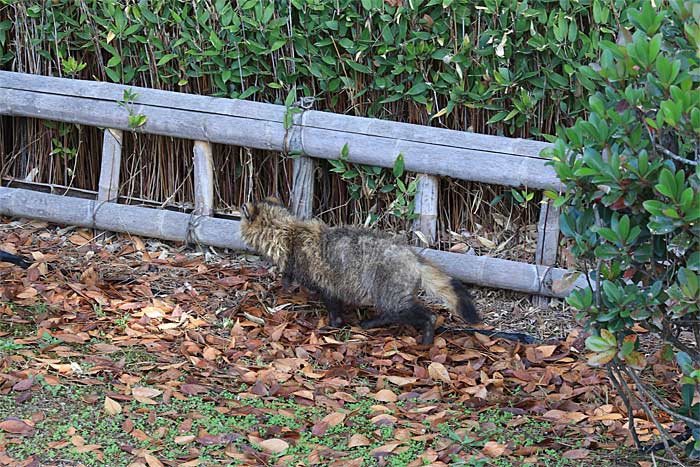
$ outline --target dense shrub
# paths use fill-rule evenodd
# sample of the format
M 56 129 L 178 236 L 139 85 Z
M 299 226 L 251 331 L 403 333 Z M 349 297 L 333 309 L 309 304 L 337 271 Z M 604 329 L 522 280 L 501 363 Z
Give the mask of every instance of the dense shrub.
M 581 112 L 580 95 L 590 79 L 576 70 L 597 56 L 599 42 L 615 38 L 617 10 L 635 1 L 503 0 L 413 0 L 409 2 L 388 0 L 339 1 L 305 0 L 263 0 L 195 2 L 180 0 L 122 2 L 99 0 L 16 1 L 2 0 L 0 5 L 0 66 L 17 71 L 100 79 L 121 83 L 267 101 L 281 102 L 294 84 L 303 94 L 320 98 L 320 107 L 363 115 L 405 119 L 420 124 L 436 118 L 448 126 L 482 132 L 500 131 L 530 136 L 546 132 Z
M 602 41 L 600 62 L 596 68 L 585 66 L 578 70 L 602 88 L 588 98 L 589 117 L 560 132 L 553 154 L 553 164 L 564 185 L 563 195 L 554 196 L 562 207 L 561 228 L 571 245 L 571 250 L 588 272 L 590 287 L 572 293 L 567 302 L 582 311 L 595 333 L 587 341 L 592 363 L 608 365 L 613 381 L 624 394 L 629 377 L 636 386 L 639 402 L 658 402 L 661 409 L 687 425 L 695 441 L 687 446 L 688 455 L 700 459 L 700 406 L 695 395 L 700 383 L 700 352 L 697 345 L 700 337 L 700 147 L 700 3 L 672 0 L 669 6 L 654 7 L 646 1 L 641 9 L 628 7 L 620 16 L 630 27 L 621 31 L 619 43 Z M 650 331 L 654 341 L 667 345 L 660 357 L 675 358 L 682 372 L 677 389 L 681 395 L 677 408 L 658 396 L 642 377 L 653 373 L 640 349 L 639 331 Z

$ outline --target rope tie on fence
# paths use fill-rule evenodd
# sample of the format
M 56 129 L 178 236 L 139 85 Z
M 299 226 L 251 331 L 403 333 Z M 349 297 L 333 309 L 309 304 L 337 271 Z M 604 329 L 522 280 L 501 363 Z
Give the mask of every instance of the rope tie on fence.
M 98 229 L 97 225 L 97 221 L 96 217 L 100 209 L 106 204 L 110 202 L 112 202 L 112 200 L 104 200 L 97 202 L 93 209 L 92 208 L 91 223 L 90 228 L 96 230 Z
M 296 126 L 294 117 L 298 114 L 300 115 L 299 119 L 302 120 L 304 113 L 312 108 L 316 98 L 309 96 L 305 96 L 297 100 L 286 110 L 284 124 L 285 128 L 285 132 L 283 144 L 283 153 L 286 157 L 290 155 L 290 134 L 292 129 Z M 302 153 L 303 151 L 303 144 L 301 144 Z
M 208 216 L 200 215 L 194 209 L 189 215 L 187 224 L 185 240 L 185 244 L 194 244 L 198 246 L 202 244 L 199 238 L 196 230 L 201 224 L 201 219 Z
M 549 290 L 551 291 L 553 283 L 553 280 L 551 276 L 552 272 L 554 269 L 554 265 L 549 265 L 545 271 L 545 272 L 541 279 L 538 280 L 538 286 L 537 295 L 542 295 L 543 289 Z M 539 278 L 539 270 L 538 266 L 541 265 L 534 265 L 538 271 L 537 277 Z

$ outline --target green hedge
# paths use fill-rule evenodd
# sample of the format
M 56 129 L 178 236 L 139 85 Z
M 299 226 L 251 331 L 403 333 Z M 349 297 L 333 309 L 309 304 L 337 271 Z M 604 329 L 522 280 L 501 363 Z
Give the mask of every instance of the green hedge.
M 264 0 L 197 2 L 178 0 L 123 2 L 96 0 L 20 1 L 0 0 L 0 66 L 17 71 L 68 76 L 278 103 L 295 84 L 302 94 L 318 97 L 317 108 L 361 115 L 438 125 L 479 132 L 534 137 L 555 132 L 556 125 L 570 123 L 583 112 L 581 96 L 596 87 L 585 75 L 578 72 L 579 66 L 597 60 L 600 40 L 615 40 L 623 9 L 636 1 L 505 0 L 458 1 L 446 0 L 338 0 L 272 1 Z

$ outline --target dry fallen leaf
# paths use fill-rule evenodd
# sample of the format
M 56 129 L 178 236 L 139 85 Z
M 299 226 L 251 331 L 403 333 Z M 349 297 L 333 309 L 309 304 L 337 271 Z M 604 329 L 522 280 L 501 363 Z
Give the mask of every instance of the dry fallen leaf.
M 147 463 L 149 467 L 164 467 L 164 464 L 157 458 L 151 454 L 144 454 L 144 456 L 143 456 Z
M 223 353 L 217 349 L 213 347 L 208 347 L 204 348 L 203 355 L 206 360 L 212 361 L 216 360 L 217 357 Z
M 70 242 L 77 246 L 83 246 L 89 243 L 90 243 L 91 239 L 86 236 L 79 234 L 81 233 L 76 233 L 67 238 Z
M 346 414 L 341 412 L 334 412 L 322 418 L 322 422 L 326 423 L 329 427 L 333 427 L 343 423 L 346 417 Z
M 351 448 L 361 446 L 367 446 L 371 444 L 371 441 L 365 436 L 361 434 L 357 433 L 353 434 L 348 442 L 348 448 Z
M 5 431 L 9 433 L 26 435 L 32 433 L 33 427 L 22 420 L 16 419 L 7 419 L 7 420 L 0 422 L 0 431 Z
M 268 439 L 263 441 L 259 443 L 259 446 L 265 451 L 275 454 L 281 453 L 289 448 L 289 443 L 281 439 L 277 438 Z
M 384 402 L 395 402 L 398 400 L 398 396 L 394 393 L 391 391 L 387 389 L 382 389 L 375 394 L 374 397 L 377 401 Z
M 492 241 L 487 238 L 481 236 L 477 236 L 477 237 L 479 241 L 483 246 L 487 248 L 492 249 L 496 247 L 496 244 Z
M 499 457 L 504 454 L 507 448 L 507 444 L 503 444 L 493 441 L 489 441 L 484 444 L 484 446 L 482 450 L 483 454 L 489 457 L 494 458 Z
M 437 362 L 431 362 L 428 367 L 428 371 L 429 375 L 433 380 L 437 381 L 441 381 L 448 384 L 451 383 L 451 379 L 449 375 L 448 371 L 445 366 L 441 363 Z
M 12 388 L 15 391 L 25 391 L 31 388 L 33 384 L 34 380 L 33 378 L 27 378 L 23 380 L 22 380 L 15 384 Z
M 417 382 L 417 378 L 396 376 L 391 375 L 387 377 L 387 380 L 394 384 L 398 386 L 403 386 L 416 383 Z
M 122 413 L 122 406 L 117 402 L 109 397 L 105 397 L 104 405 L 104 409 L 107 414 L 112 415 L 116 415 Z
M 132 394 L 137 401 L 146 404 L 154 405 L 158 403 L 151 398 L 162 394 L 162 391 L 156 389 L 145 387 L 133 387 L 132 390 Z
M 449 251 L 457 253 L 462 253 L 466 252 L 469 248 L 467 244 L 462 242 L 452 245 L 449 249 Z
M 77 447 L 76 446 L 73 450 L 78 453 L 86 453 L 96 451 L 102 448 L 102 446 L 101 445 L 93 444 L 84 444 L 84 445 Z
M 400 442 L 397 442 L 393 443 L 389 443 L 374 449 L 370 452 L 374 455 L 391 453 L 403 443 Z
M 178 467 L 196 467 L 200 465 L 201 465 L 202 461 L 199 459 L 193 459 L 193 460 L 186 462 L 182 463 L 178 463 Z
M 587 457 L 590 453 L 589 449 L 579 448 L 577 449 L 572 449 L 567 451 L 562 454 L 562 457 L 570 459 L 583 459 Z
M 539 346 L 536 346 L 537 350 L 541 352 L 542 358 L 547 358 L 551 356 L 554 352 L 558 346 L 559 345 L 543 345 Z
M 188 444 L 192 442 L 196 439 L 196 435 L 185 435 L 181 436 L 175 436 L 174 441 L 175 443 L 179 445 L 183 445 Z

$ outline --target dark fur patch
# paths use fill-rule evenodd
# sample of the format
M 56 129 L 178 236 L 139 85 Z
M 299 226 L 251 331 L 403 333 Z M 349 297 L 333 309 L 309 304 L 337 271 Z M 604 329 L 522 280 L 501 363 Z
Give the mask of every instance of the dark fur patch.
M 257 203 L 245 203 L 241 209 L 242 218 L 243 218 L 250 222 L 254 221 L 259 213 L 259 209 Z
M 467 288 L 458 280 L 453 278 L 450 283 L 458 298 L 459 303 L 458 308 L 459 312 L 466 322 L 472 324 L 480 323 L 481 319 L 473 303 L 473 300 Z

